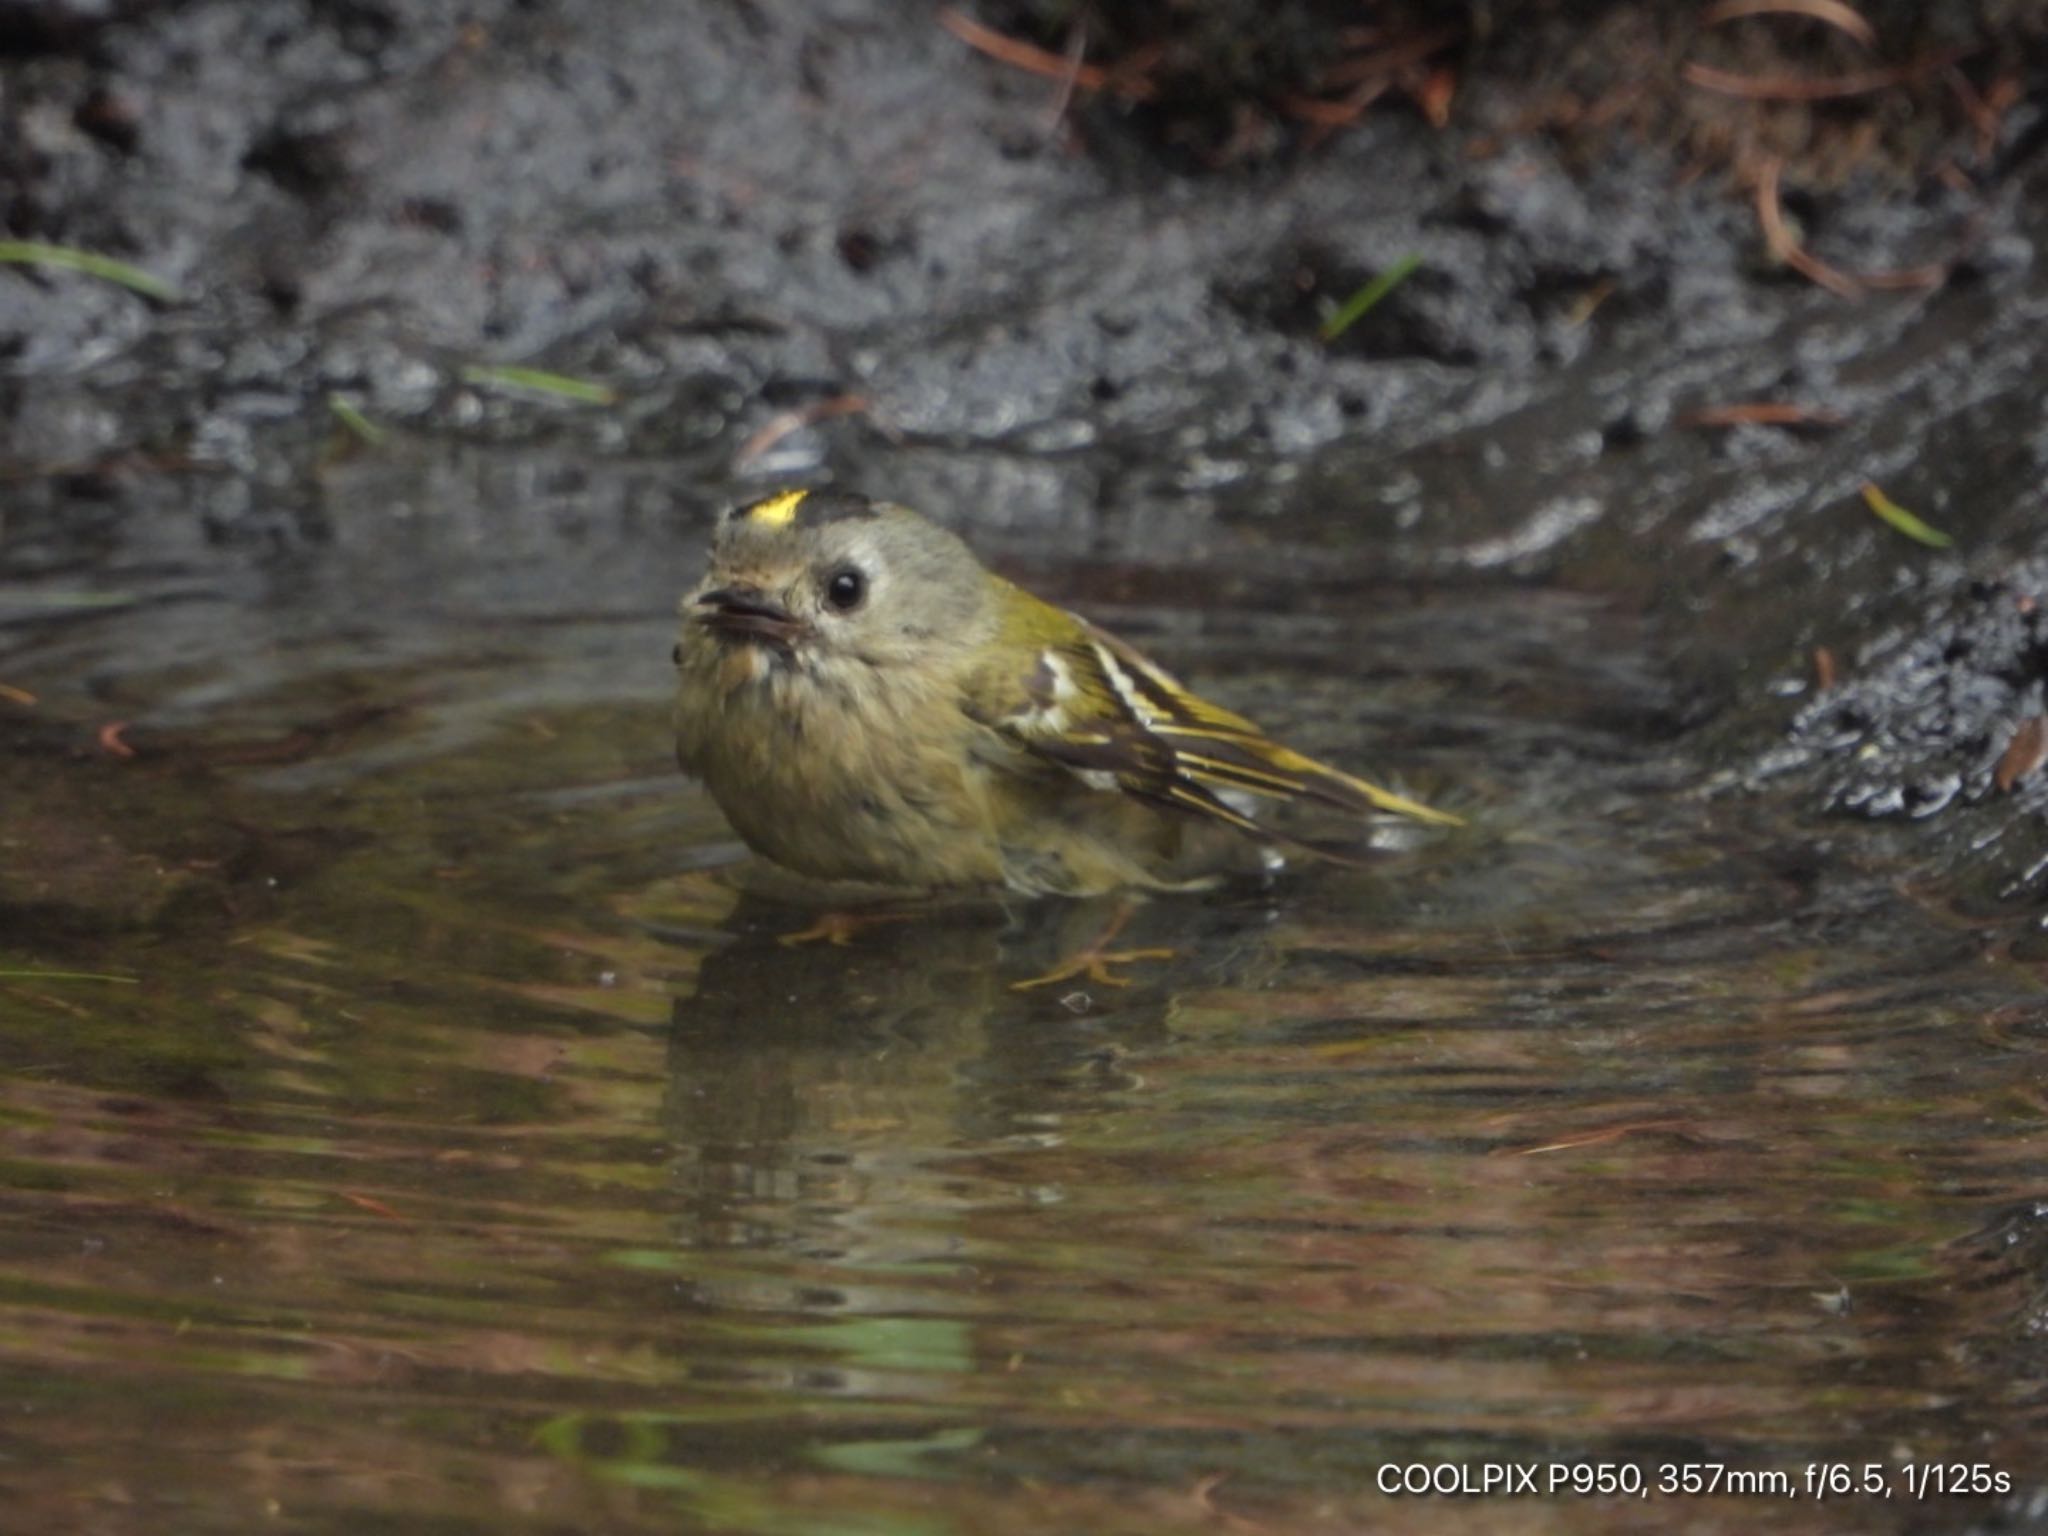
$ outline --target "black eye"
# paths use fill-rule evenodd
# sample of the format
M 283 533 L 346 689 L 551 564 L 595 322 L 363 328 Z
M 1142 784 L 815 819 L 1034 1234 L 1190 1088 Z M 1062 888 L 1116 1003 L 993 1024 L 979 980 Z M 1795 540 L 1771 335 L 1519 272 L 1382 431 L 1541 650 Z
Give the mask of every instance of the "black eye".
M 851 566 L 838 568 L 827 579 L 825 589 L 826 600 L 830 607 L 841 613 L 848 613 L 859 607 L 867 594 L 867 580 L 860 570 Z

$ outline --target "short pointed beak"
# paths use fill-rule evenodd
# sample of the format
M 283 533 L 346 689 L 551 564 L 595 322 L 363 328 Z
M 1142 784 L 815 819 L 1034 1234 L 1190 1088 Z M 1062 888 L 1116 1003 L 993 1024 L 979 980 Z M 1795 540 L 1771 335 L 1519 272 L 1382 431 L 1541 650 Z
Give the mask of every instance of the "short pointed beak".
M 735 585 L 706 592 L 696 599 L 698 620 L 716 632 L 742 638 L 756 639 L 786 647 L 802 632 L 803 625 L 787 608 L 771 599 L 757 587 Z

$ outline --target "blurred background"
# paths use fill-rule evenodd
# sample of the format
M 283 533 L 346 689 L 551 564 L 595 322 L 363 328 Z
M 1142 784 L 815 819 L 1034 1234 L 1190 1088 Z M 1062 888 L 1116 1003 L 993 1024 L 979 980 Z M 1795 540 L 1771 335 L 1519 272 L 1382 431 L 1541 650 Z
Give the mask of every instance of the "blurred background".
M 1649 1498 L 1484 1501 L 1498 1529 L 2002 1530 L 2040 1527 L 2048 1271 L 2043 892 L 2048 864 L 2048 414 L 2048 12 L 2028 0 L 1521 0 L 975 0 L 0 0 L 0 1486 L 37 1526 L 100 1532 L 693 1530 L 832 1533 L 1466 1528 L 1476 1501 L 1386 1499 L 1381 1466 L 1611 1462 L 1643 1473 Z M 673 616 L 719 506 L 783 485 L 832 483 L 911 503 L 961 531 L 1002 571 L 1124 633 L 1199 688 L 1313 751 L 1458 809 L 1469 832 L 1138 914 L 1128 940 L 1177 952 L 1129 986 L 1014 991 L 1100 915 L 1016 904 L 791 948 L 808 916 L 751 895 L 717 810 L 674 771 L 666 717 Z M 1656 1493 L 1660 1467 L 1696 1462 L 1756 1475 L 1710 1499 Z M 1880 1464 L 1890 1492 L 1816 1502 L 1809 1467 Z M 1917 1500 L 1906 1467 L 1988 1468 Z

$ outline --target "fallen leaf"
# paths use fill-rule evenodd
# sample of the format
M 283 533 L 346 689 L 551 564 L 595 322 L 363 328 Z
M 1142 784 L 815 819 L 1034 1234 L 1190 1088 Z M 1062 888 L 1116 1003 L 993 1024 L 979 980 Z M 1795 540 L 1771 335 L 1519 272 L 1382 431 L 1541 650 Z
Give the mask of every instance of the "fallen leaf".
M 2020 722 L 1994 770 L 1994 781 L 1999 791 L 2009 793 L 2048 762 L 2048 717 L 2034 715 Z

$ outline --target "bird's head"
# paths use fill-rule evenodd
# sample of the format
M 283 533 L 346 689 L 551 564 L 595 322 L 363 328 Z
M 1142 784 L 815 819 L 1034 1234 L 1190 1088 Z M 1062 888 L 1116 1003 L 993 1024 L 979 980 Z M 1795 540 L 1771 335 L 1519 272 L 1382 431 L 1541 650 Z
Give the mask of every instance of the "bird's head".
M 836 490 L 788 490 L 735 507 L 723 515 L 715 533 L 706 577 L 683 601 L 685 623 L 697 625 L 723 648 L 758 647 L 768 661 L 813 672 L 850 661 L 876 668 L 917 665 L 973 638 L 989 605 L 992 579 L 960 539 L 907 508 Z

